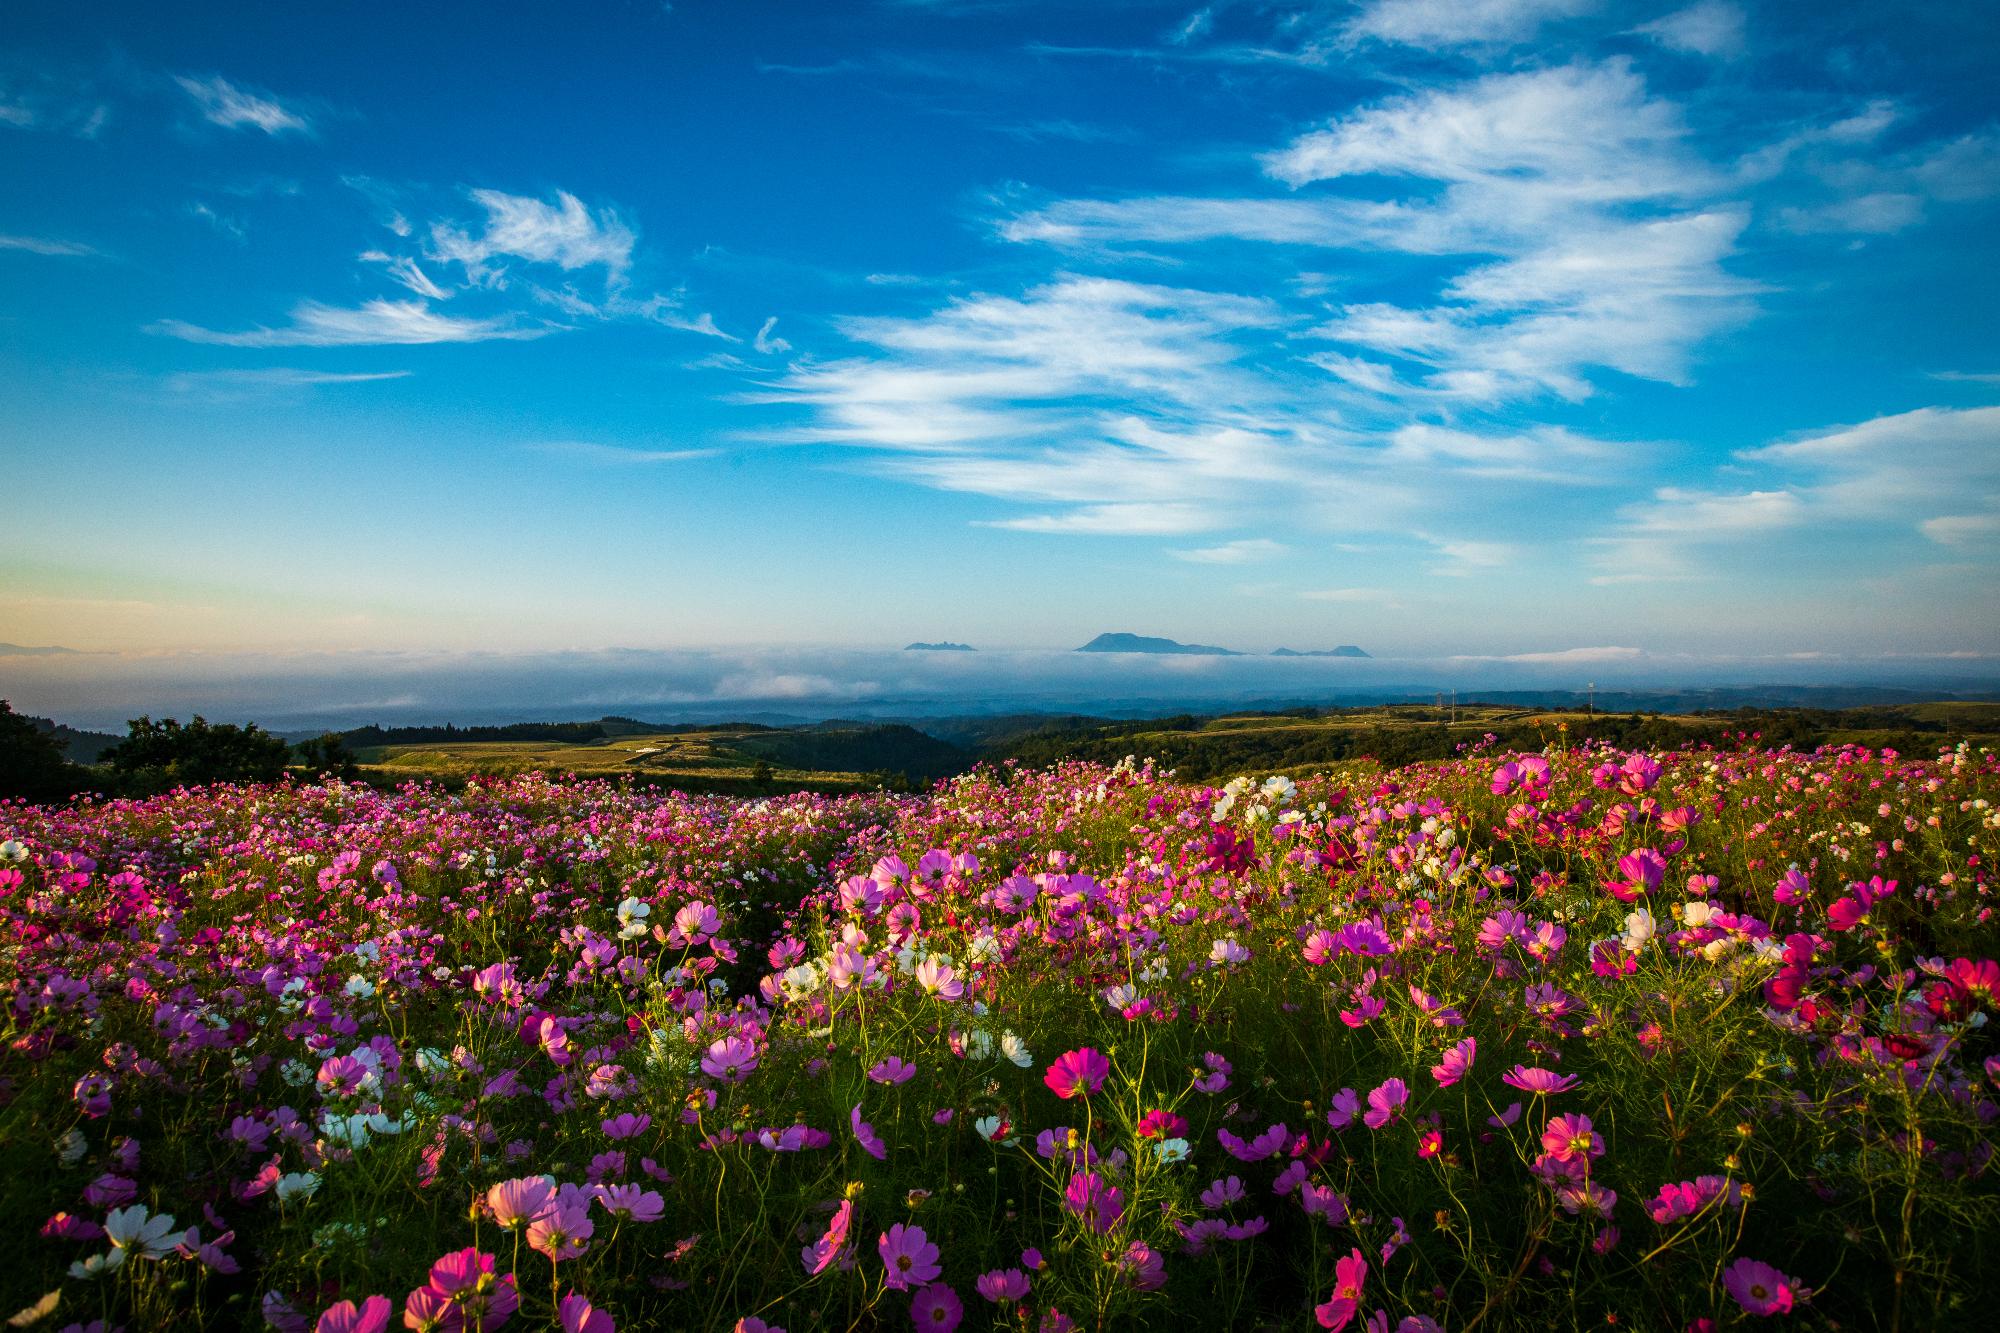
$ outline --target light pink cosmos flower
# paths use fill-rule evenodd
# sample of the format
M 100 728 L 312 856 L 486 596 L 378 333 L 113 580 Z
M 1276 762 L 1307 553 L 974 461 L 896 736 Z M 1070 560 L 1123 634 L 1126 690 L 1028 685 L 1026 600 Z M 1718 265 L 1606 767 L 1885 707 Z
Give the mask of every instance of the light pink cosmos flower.
M 488 1210 L 502 1229 L 515 1230 L 529 1225 L 546 1215 L 554 1205 L 555 1187 L 550 1177 L 529 1176 L 498 1183 L 488 1189 L 485 1201 Z
M 933 958 L 927 958 L 916 967 L 915 977 L 918 983 L 928 993 L 948 1001 L 954 1001 L 963 997 L 964 985 L 952 967 Z
M 646 1190 L 638 1183 L 595 1186 L 596 1197 L 603 1208 L 614 1217 L 635 1222 L 653 1222 L 661 1219 L 664 1214 L 664 1199 L 658 1192 Z
M 1086 1047 L 1068 1052 L 1052 1061 L 1044 1077 L 1045 1084 L 1060 1097 L 1066 1099 L 1081 1095 L 1089 1096 L 1100 1091 L 1110 1071 L 1110 1063 L 1105 1056 L 1093 1048 Z
M 938 1247 L 929 1241 L 923 1228 L 897 1223 L 882 1234 L 878 1241 L 878 1250 L 886 1271 L 886 1284 L 889 1289 L 906 1290 L 937 1278 L 940 1272 Z
M 701 1059 L 701 1069 L 710 1076 L 726 1082 L 740 1083 L 746 1080 L 757 1066 L 759 1057 L 755 1043 L 740 1034 L 733 1034 L 710 1044 Z
M 1574 1075 L 1563 1075 L 1537 1067 L 1518 1065 L 1501 1077 L 1503 1084 L 1537 1095 L 1552 1095 L 1570 1090 L 1576 1087 L 1579 1081 Z
M 963 1305 L 953 1289 L 946 1284 L 932 1283 L 918 1292 L 912 1301 L 911 1316 L 916 1327 L 929 1333 L 950 1333 L 957 1328 L 963 1318 Z
M 344 1300 L 324 1310 L 315 1326 L 315 1333 L 385 1333 L 394 1307 L 387 1298 L 371 1294 L 358 1308 L 352 1300 Z
M 1019 1269 L 996 1269 L 981 1275 L 975 1282 L 976 1291 L 991 1303 L 1004 1304 L 1021 1301 L 1030 1293 L 1030 1279 Z
M 897 1056 L 890 1056 L 870 1068 L 866 1075 L 873 1081 L 883 1084 L 900 1084 L 906 1082 L 917 1073 L 917 1067 Z
M 1390 1078 L 1367 1095 L 1369 1109 L 1362 1118 L 1369 1129 L 1380 1129 L 1396 1119 L 1410 1098 L 1406 1084 L 1400 1078 Z
M 615 1323 L 608 1313 L 598 1309 L 581 1293 L 571 1292 L 563 1297 L 558 1308 L 563 1333 L 616 1333 Z
M 1431 1072 L 1440 1087 L 1451 1087 L 1461 1080 L 1472 1069 L 1477 1049 L 1476 1038 L 1466 1037 L 1445 1052 L 1439 1064 L 1432 1067 Z
M 1747 1258 L 1738 1258 L 1723 1274 L 1723 1283 L 1729 1295 L 1749 1314 L 1761 1316 L 1791 1312 L 1794 1307 L 1796 1280 L 1763 1262 Z
M 556 1263 L 576 1258 L 588 1251 L 596 1227 L 586 1207 L 566 1206 L 560 1202 L 530 1224 L 528 1231 L 529 1246 Z

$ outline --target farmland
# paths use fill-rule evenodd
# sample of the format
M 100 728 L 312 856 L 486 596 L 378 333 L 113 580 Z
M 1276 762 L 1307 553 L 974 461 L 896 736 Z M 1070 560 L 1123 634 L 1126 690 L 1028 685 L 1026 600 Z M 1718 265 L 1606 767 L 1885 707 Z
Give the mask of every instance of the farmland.
M 4 809 L 0 975 L 11 979 L 0 1078 L 0 1203 L 29 1230 L 0 1281 L 5 1307 L 132 1328 L 501 1328 L 1171 1327 L 1201 1308 L 1219 1325 L 1266 1328 L 1709 1328 L 1768 1318 L 1824 1329 L 1963 1325 L 1991 1290 L 2000 1196 L 1993 1170 L 2000 934 L 1991 905 L 2000 763 L 1979 747 L 1629 750 L 1566 743 L 1559 729 L 1545 749 L 1500 749 L 1475 738 L 1451 758 L 1392 769 L 1365 760 L 1210 784 L 1141 761 L 982 769 L 917 794 L 819 792 L 737 799 L 530 774 L 388 790 L 338 782 L 185 790 L 143 799 Z

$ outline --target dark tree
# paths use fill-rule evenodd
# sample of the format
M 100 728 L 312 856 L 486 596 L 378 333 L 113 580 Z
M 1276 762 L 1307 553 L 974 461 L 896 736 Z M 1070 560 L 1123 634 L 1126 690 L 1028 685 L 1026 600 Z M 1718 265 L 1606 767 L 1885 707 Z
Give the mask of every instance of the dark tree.
M 65 757 L 61 743 L 49 732 L 37 727 L 31 720 L 14 712 L 8 702 L 0 699 L 0 799 L 21 799 L 38 803 L 63 801 L 88 786 L 88 774 Z
M 346 781 L 354 780 L 359 774 L 354 754 L 348 748 L 340 734 L 329 732 L 301 741 L 292 747 L 295 760 L 311 776 L 330 775 Z
M 255 726 L 213 725 L 197 714 L 185 727 L 172 717 L 156 723 L 147 715 L 130 722 L 128 738 L 105 753 L 103 759 L 126 790 L 138 793 L 159 792 L 175 787 L 227 782 L 272 782 L 282 779 L 291 750 L 284 740 Z

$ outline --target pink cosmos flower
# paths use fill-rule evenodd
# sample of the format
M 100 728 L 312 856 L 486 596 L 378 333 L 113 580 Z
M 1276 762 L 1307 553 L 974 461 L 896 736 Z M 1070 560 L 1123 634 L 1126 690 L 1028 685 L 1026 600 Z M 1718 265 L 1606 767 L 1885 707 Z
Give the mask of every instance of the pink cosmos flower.
M 1392 1077 L 1368 1094 L 1369 1109 L 1362 1118 L 1369 1129 L 1381 1129 L 1395 1119 L 1409 1100 L 1408 1086 L 1400 1079 Z
M 1360 1111 L 1360 1097 L 1354 1089 L 1342 1088 L 1333 1097 L 1326 1118 L 1329 1126 L 1339 1132 L 1351 1126 Z
M 1332 932 L 1324 928 L 1318 928 L 1309 933 L 1302 947 L 1302 955 L 1308 963 L 1317 966 L 1326 964 L 1335 952 L 1335 937 Z
M 856 1104 L 852 1109 L 850 1115 L 850 1123 L 852 1132 L 859 1145 L 876 1160 L 886 1160 L 886 1144 L 875 1132 L 870 1124 L 862 1119 L 860 1105 Z
M 328 1059 L 321 1066 L 315 1078 L 322 1098 L 344 1097 L 359 1094 L 373 1076 L 373 1071 L 366 1064 L 352 1056 L 343 1055 Z
M 1605 1150 L 1601 1136 L 1596 1135 L 1588 1117 L 1572 1113 L 1566 1113 L 1549 1119 L 1541 1138 L 1544 1150 L 1557 1161 L 1568 1162 L 1580 1155 L 1586 1158 L 1602 1157 Z
M 916 1327 L 929 1333 L 950 1333 L 958 1327 L 963 1315 L 962 1303 L 950 1286 L 940 1283 L 933 1283 L 924 1287 L 912 1300 L 911 1315 Z
M 427 1290 L 448 1303 L 447 1313 L 456 1313 L 466 1323 L 484 1330 L 496 1329 L 518 1309 L 518 1294 L 512 1273 L 495 1278 L 495 1258 L 472 1247 L 444 1255 L 431 1266 Z M 418 1306 L 417 1293 L 413 1293 L 406 1307 L 406 1324 L 410 1309 Z M 434 1306 L 436 1302 L 424 1302 L 425 1309 Z
M 315 1325 L 315 1333 L 385 1333 L 394 1307 L 387 1298 L 379 1295 L 370 1295 L 358 1308 L 352 1300 L 343 1300 L 324 1311 Z
M 817 1241 L 801 1250 L 802 1262 L 809 1276 L 817 1276 L 836 1263 L 844 1260 L 854 1208 L 851 1200 L 843 1200 L 835 1210 L 827 1229 Z M 848 1260 L 841 1265 L 847 1266 Z
M 1723 1283 L 1729 1295 L 1749 1314 L 1761 1316 L 1791 1312 L 1794 1306 L 1796 1281 L 1763 1262 L 1747 1258 L 1738 1258 L 1723 1274 Z
M 732 1326 L 731 1333 L 788 1333 L 783 1326 L 770 1324 L 760 1318 L 753 1316 L 747 1316 L 740 1319 Z
M 873 1081 L 883 1084 L 900 1084 L 906 1082 L 917 1073 L 917 1067 L 897 1056 L 890 1056 L 870 1068 L 866 1075 Z
M 710 1044 L 700 1061 L 701 1067 L 709 1076 L 726 1082 L 741 1083 L 747 1079 L 758 1063 L 758 1052 L 754 1042 L 739 1034 L 733 1034 Z
M 1439 1087 L 1452 1087 L 1471 1070 L 1477 1050 L 1476 1038 L 1468 1037 L 1458 1042 L 1444 1054 L 1439 1064 L 1432 1067 L 1431 1072 Z
M 604 1120 L 601 1127 L 606 1137 L 614 1141 L 628 1140 L 642 1135 L 652 1124 L 650 1115 L 625 1113 L 616 1117 Z
M 1109 1059 L 1095 1049 L 1086 1047 L 1068 1052 L 1053 1061 L 1043 1077 L 1046 1085 L 1060 1097 L 1066 1099 L 1081 1095 L 1089 1096 L 1100 1091 L 1110 1071 Z
M 1336 1282 L 1334 1292 L 1328 1301 L 1315 1307 L 1315 1315 L 1320 1327 L 1337 1332 L 1349 1324 L 1358 1310 L 1368 1271 L 1367 1258 L 1357 1247 L 1346 1257 L 1336 1261 Z
M 894 1290 L 907 1290 L 916 1285 L 930 1282 L 940 1275 L 939 1248 L 929 1241 L 923 1228 L 898 1223 L 890 1227 L 878 1240 L 878 1250 L 886 1271 L 886 1286 Z
M 460 1306 L 429 1285 L 410 1292 L 404 1306 L 404 1327 L 419 1333 L 457 1333 L 464 1328 L 464 1321 Z
M 614 1217 L 635 1222 L 653 1222 L 661 1219 L 664 1214 L 664 1199 L 658 1192 L 646 1190 L 639 1184 L 598 1185 L 594 1191 L 601 1206 Z
M 975 1288 L 982 1297 L 995 1304 L 1005 1304 L 1022 1300 L 1030 1293 L 1030 1279 L 1019 1269 L 996 1269 L 981 1275 L 975 1282 Z
M 1230 1062 L 1216 1052 L 1205 1052 L 1203 1058 L 1206 1073 L 1197 1076 L 1193 1085 L 1196 1090 L 1209 1094 L 1219 1093 L 1229 1087 L 1229 1075 L 1233 1070 Z
M 1536 1067 L 1517 1065 L 1509 1072 L 1502 1075 L 1502 1082 L 1509 1086 L 1537 1095 L 1552 1095 L 1570 1090 L 1577 1086 L 1579 1080 L 1575 1076 L 1559 1074 Z
M 1167 1279 L 1163 1255 L 1141 1241 L 1132 1241 L 1119 1259 L 1118 1268 L 1125 1279 L 1136 1289 L 1142 1291 L 1156 1290 L 1165 1285 Z
M 1200 1195 L 1200 1200 L 1203 1206 L 1212 1210 L 1220 1208 L 1230 1202 L 1241 1200 L 1245 1195 L 1244 1185 L 1239 1177 L 1233 1175 L 1223 1179 L 1219 1179 L 1211 1183 Z
M 616 1333 L 615 1323 L 607 1312 L 595 1308 L 586 1296 L 573 1292 L 563 1296 L 558 1308 L 563 1333 Z

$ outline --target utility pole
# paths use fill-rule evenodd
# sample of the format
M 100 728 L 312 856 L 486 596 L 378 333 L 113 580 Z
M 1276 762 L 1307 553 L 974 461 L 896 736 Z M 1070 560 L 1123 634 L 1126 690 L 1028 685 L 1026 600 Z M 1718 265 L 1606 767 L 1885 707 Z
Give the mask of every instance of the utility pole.
M 1594 716 L 1594 699 L 1595 683 L 1593 681 L 1588 683 L 1588 701 L 1587 712 Z

